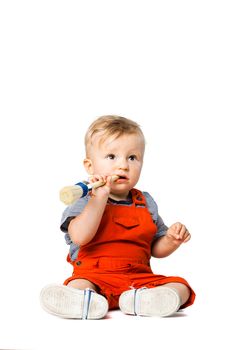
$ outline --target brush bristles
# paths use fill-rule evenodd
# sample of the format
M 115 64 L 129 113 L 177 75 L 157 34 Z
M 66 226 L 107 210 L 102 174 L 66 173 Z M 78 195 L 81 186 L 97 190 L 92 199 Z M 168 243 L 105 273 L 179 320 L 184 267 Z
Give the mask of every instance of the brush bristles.
M 86 195 L 89 189 L 93 188 L 97 188 L 104 185 L 106 182 L 100 180 L 94 183 L 92 183 L 90 187 L 88 185 L 87 190 L 87 192 L 84 188 L 84 192 L 82 186 L 79 186 L 78 184 L 74 186 L 68 186 L 61 189 L 60 194 L 60 200 L 67 205 L 69 205 L 73 203 L 84 195 L 85 196 Z M 118 175 L 113 175 L 112 177 L 112 181 L 116 181 L 119 177 Z M 86 185 L 83 183 L 79 183 L 84 185 Z M 85 195 L 84 193 L 85 191 Z
M 83 193 L 83 191 L 81 187 L 79 186 L 68 186 L 61 189 L 60 194 L 60 200 L 67 205 L 69 205 L 73 203 L 78 199 L 82 197 Z

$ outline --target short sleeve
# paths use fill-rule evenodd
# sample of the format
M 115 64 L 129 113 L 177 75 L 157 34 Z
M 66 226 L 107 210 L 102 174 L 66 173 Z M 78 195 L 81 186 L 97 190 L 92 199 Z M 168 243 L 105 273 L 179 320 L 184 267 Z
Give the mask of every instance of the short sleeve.
M 68 228 L 70 221 L 81 213 L 85 207 L 88 202 L 88 200 L 87 196 L 78 200 L 73 204 L 67 207 L 65 210 L 62 215 L 60 227 L 61 231 L 62 231 L 66 233 L 68 232 Z
M 67 207 L 63 213 L 62 216 L 60 227 L 61 231 L 65 233 L 65 239 L 66 243 L 70 246 L 69 254 L 71 261 L 75 261 L 78 255 L 79 250 L 79 246 L 78 245 L 73 243 L 68 232 L 68 228 L 69 224 L 71 221 L 73 219 L 81 213 L 85 207 L 88 202 L 89 198 L 89 196 L 85 196 L 87 197 L 81 198 L 78 200 L 73 204 Z
M 168 228 L 161 217 L 158 212 L 158 206 L 157 204 L 151 195 L 147 192 L 143 192 L 143 196 L 144 195 L 146 199 L 147 207 L 152 217 L 152 218 L 156 225 L 158 229 L 156 234 L 155 235 L 154 239 L 157 239 L 165 235 Z

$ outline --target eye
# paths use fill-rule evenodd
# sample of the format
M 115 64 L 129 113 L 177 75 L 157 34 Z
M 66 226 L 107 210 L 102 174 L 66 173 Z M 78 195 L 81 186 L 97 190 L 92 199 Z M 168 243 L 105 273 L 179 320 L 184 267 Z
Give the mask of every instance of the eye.
M 111 160 L 115 159 L 115 155 L 113 154 L 108 154 L 106 158 L 111 159 Z
M 132 161 L 136 159 L 136 155 L 130 155 L 129 158 L 129 160 L 133 160 Z

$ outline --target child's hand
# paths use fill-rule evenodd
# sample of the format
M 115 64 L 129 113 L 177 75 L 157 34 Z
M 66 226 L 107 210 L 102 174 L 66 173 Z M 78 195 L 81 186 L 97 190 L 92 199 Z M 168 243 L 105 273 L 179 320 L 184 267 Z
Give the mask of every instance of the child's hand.
M 92 188 L 92 195 L 94 196 L 103 197 L 107 196 L 108 197 L 110 193 L 111 187 L 111 182 L 112 184 L 111 177 L 112 176 L 108 176 L 96 174 L 89 177 L 89 179 L 90 183 L 94 183 L 98 181 L 101 181 L 106 182 L 105 185 L 101 186 L 97 188 Z
M 178 222 L 169 227 L 168 231 L 167 229 L 166 237 L 171 238 L 174 242 L 178 244 L 185 243 L 190 240 L 191 236 L 185 225 L 182 224 Z

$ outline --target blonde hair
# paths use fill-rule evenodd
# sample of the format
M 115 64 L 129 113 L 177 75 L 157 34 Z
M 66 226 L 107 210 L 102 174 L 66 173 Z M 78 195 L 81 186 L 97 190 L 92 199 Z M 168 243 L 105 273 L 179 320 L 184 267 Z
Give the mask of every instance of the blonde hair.
M 98 118 L 90 125 L 86 133 L 85 138 L 85 142 L 86 154 L 88 155 L 92 140 L 94 136 L 98 133 L 102 133 L 100 142 L 104 142 L 109 136 L 115 135 L 117 138 L 125 134 L 137 134 L 141 136 L 145 142 L 143 133 L 139 125 L 135 122 L 127 118 L 121 116 L 113 115 L 106 115 Z

